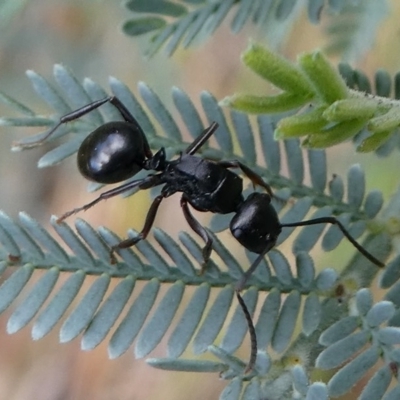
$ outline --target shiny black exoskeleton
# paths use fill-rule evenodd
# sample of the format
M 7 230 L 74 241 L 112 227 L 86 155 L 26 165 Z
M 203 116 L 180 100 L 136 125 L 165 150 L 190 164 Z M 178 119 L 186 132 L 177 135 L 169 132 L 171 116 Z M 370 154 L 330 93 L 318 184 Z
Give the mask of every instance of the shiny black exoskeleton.
M 93 102 L 64 116 L 42 141 L 48 137 L 62 124 L 75 120 L 108 102 L 117 108 L 125 121 L 106 123 L 88 135 L 79 148 L 77 159 L 80 172 L 87 179 L 101 183 L 116 183 L 130 178 L 142 170 L 155 171 L 145 178 L 131 181 L 105 192 L 92 202 L 64 214 L 59 221 L 79 211 L 88 209 L 101 201 L 135 188 L 143 190 L 163 184 L 161 192 L 153 201 L 148 211 L 143 229 L 136 237 L 127 239 L 112 248 L 112 253 L 116 250 L 132 246 L 147 236 L 154 222 L 159 206 L 163 199 L 177 192 L 183 193 L 180 201 L 183 213 L 189 225 L 204 241 L 203 253 L 204 265 L 208 262 L 212 248 L 212 239 L 209 233 L 194 217 L 189 208 L 189 204 L 198 211 L 224 214 L 235 213 L 230 224 L 231 233 L 243 247 L 259 255 L 236 286 L 237 292 L 242 290 L 248 279 L 268 251 L 274 246 L 283 227 L 292 227 L 328 223 L 337 225 L 350 242 L 371 262 L 381 267 L 383 263 L 379 261 L 354 240 L 340 222 L 335 217 L 327 217 L 291 223 L 281 224 L 271 201 L 273 195 L 270 186 L 256 173 L 247 166 L 236 160 L 214 162 L 194 155 L 207 141 L 219 126 L 214 122 L 195 139 L 177 159 L 168 161 L 163 147 L 153 156 L 145 135 L 135 118 L 116 97 L 111 96 L 104 99 Z M 254 184 L 264 188 L 266 193 L 253 192 L 244 200 L 242 179 L 229 168 L 239 168 Z M 256 345 L 255 331 L 251 321 L 251 317 L 238 293 L 238 298 L 247 319 L 252 336 L 252 357 L 249 366 L 250 370 L 255 361 Z
M 151 158 L 152 154 L 150 150 L 146 139 L 138 123 L 120 122 L 110 122 L 103 125 L 98 128 L 84 140 L 79 149 L 77 157 L 77 162 L 80 173 L 87 179 L 95 182 L 108 184 L 120 182 L 129 178 L 136 174 L 143 168 L 146 158 Z
M 79 211 L 88 209 L 100 201 L 134 188 L 145 189 L 160 185 L 164 185 L 159 196 L 154 199 L 147 215 L 144 227 L 137 237 L 128 239 L 113 247 L 112 251 L 134 245 L 148 235 L 160 204 L 163 199 L 177 192 L 182 193 L 181 204 L 184 215 L 191 228 L 204 240 L 203 256 L 205 264 L 209 259 L 212 247 L 212 239 L 206 229 L 193 217 L 188 205 L 199 211 L 225 214 L 235 212 L 244 204 L 242 179 L 228 168 L 240 168 L 253 184 L 262 186 L 272 195 L 272 191 L 259 175 L 237 160 L 215 162 L 198 157 L 194 155 L 217 129 L 217 124 L 213 123 L 198 136 L 177 159 L 170 161 L 166 159 L 165 151 L 162 147 L 154 156 L 151 151 L 146 136 L 135 119 L 117 97 L 111 96 L 85 106 L 62 117 L 57 125 L 49 132 L 44 140 L 52 134 L 60 125 L 78 118 L 108 102 L 112 104 L 118 109 L 125 121 L 107 123 L 99 127 L 85 138 L 78 151 L 77 160 L 79 170 L 85 178 L 100 183 L 117 183 L 132 177 L 143 169 L 157 172 L 142 179 L 131 181 L 104 193 L 92 202 L 65 214 L 58 220 L 61 221 Z
M 59 221 L 79 211 L 88 209 L 100 201 L 136 188 L 143 190 L 163 184 L 161 192 L 153 201 L 150 207 L 142 230 L 137 237 L 127 239 L 112 248 L 112 253 L 116 250 L 132 246 L 147 236 L 154 222 L 161 200 L 178 192 L 182 193 L 181 202 L 182 211 L 189 225 L 204 241 L 203 253 L 204 265 L 208 262 L 212 248 L 212 239 L 209 233 L 194 217 L 189 208 L 189 204 L 198 211 L 224 214 L 235 213 L 230 224 L 230 230 L 239 243 L 247 249 L 259 255 L 237 285 L 237 290 L 241 290 L 252 273 L 266 253 L 275 245 L 282 228 L 326 223 L 335 224 L 358 250 L 373 263 L 379 266 L 384 265 L 369 253 L 353 239 L 340 222 L 335 217 L 327 217 L 285 224 L 281 224 L 271 201 L 273 195 L 270 186 L 256 173 L 247 166 L 236 160 L 214 162 L 194 155 L 217 129 L 218 125 L 214 122 L 195 139 L 177 159 L 168 161 L 163 147 L 154 156 L 145 135 L 135 118 L 114 95 L 101 100 L 95 101 L 62 117 L 59 122 L 46 136 L 43 141 L 48 137 L 62 124 L 75 120 L 108 102 L 116 107 L 125 121 L 115 121 L 104 124 L 88 135 L 79 148 L 77 159 L 79 170 L 86 179 L 101 183 L 116 183 L 128 179 L 144 169 L 156 172 L 142 179 L 134 180 L 105 192 L 92 202 L 64 214 Z M 239 168 L 256 185 L 263 187 L 267 193 L 254 192 L 244 199 L 242 179 L 229 168 Z

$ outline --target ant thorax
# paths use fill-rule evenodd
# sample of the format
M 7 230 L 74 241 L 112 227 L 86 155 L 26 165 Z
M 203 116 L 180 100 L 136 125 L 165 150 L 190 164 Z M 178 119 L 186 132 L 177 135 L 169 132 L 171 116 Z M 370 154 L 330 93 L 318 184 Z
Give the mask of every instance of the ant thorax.
M 179 158 L 170 162 L 162 176 L 170 188 L 174 188 L 178 192 L 183 192 L 189 203 L 196 209 L 201 211 L 225 214 L 235 212 L 238 207 L 243 201 L 242 193 L 243 187 L 242 179 L 236 174 L 229 170 L 220 166 L 218 163 L 198 157 L 186 154 L 182 154 Z

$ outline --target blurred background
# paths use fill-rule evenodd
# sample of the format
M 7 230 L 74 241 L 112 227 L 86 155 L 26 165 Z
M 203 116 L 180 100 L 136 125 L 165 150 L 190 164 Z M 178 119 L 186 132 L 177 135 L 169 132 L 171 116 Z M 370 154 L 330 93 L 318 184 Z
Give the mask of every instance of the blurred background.
M 188 93 L 197 105 L 201 90 L 208 90 L 219 99 L 234 92 L 260 93 L 265 89 L 259 78 L 243 67 L 240 62 L 240 54 L 246 48 L 249 37 L 260 39 L 259 29 L 250 26 L 242 30 L 239 35 L 232 35 L 226 21 L 211 39 L 191 50 L 179 50 L 168 60 L 162 51 L 150 60 L 143 57 L 146 41 L 126 37 L 120 31 L 120 26 L 127 16 L 127 11 L 115 2 L 37 0 L 26 4 L 8 21 L 0 19 L 0 90 L 45 115 L 49 113 L 49 109 L 37 99 L 24 72 L 29 69 L 51 79 L 53 64 L 61 63 L 69 67 L 79 79 L 89 77 L 108 88 L 108 77 L 113 76 L 124 82 L 136 93 L 137 81 L 146 81 L 173 110 L 170 92 L 172 86 L 178 86 Z M 12 309 L 0 316 L 0 399 L 18 400 L 35 399 L 48 400 L 97 399 L 101 400 L 154 399 L 216 399 L 225 385 L 215 373 L 202 376 L 186 373 L 173 373 L 152 369 L 142 360 L 135 360 L 131 350 L 116 360 L 108 360 L 106 342 L 90 352 L 81 352 L 79 339 L 67 344 L 59 344 L 57 329 L 38 342 L 32 342 L 29 327 L 11 336 L 6 334 L 6 323 Z M 86 192 L 87 182 L 79 175 L 73 157 L 58 166 L 41 170 L 35 168 L 38 159 L 45 151 L 44 147 L 17 153 L 10 153 L 11 142 L 35 133 L 35 130 L 2 127 L 0 131 L 0 208 L 14 218 L 23 210 L 47 227 L 51 214 L 59 215 L 92 199 L 94 195 Z M 353 145 L 335 147 L 328 151 L 328 172 L 344 175 L 350 164 L 360 163 L 366 171 L 367 189 L 382 189 L 386 200 L 395 189 L 398 179 L 392 171 L 398 171 L 399 163 L 398 152 L 378 161 L 375 155 L 355 155 Z M 144 192 L 127 199 L 116 198 L 102 203 L 85 213 L 84 218 L 95 226 L 105 225 L 123 237 L 128 228 L 141 229 L 149 203 L 149 194 Z M 392 0 L 390 12 L 380 27 L 373 48 L 354 65 L 370 76 L 379 68 L 386 68 L 391 74 L 400 70 L 399 27 L 400 4 Z M 324 17 L 321 25 L 311 25 L 304 14 L 300 16 L 282 45 L 282 51 L 291 61 L 301 52 L 325 47 L 328 38 L 324 33 Z M 174 196 L 163 203 L 155 225 L 166 230 L 176 239 L 178 231 L 188 229 L 180 211 L 178 198 Z M 13 116 L 13 112 L 0 103 L 0 116 Z M 151 356 L 165 356 L 164 341 Z M 205 223 L 209 216 L 205 215 L 198 218 Z M 340 56 L 331 58 L 339 62 Z M 242 251 L 238 256 L 245 260 Z M 245 347 L 243 357 L 249 351 Z

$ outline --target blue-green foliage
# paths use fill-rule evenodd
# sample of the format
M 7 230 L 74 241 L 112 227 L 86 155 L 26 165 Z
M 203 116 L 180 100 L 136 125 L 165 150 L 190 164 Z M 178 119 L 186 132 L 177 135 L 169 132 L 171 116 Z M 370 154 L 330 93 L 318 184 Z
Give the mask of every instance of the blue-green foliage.
M 400 299 L 398 295 L 399 257 L 393 259 L 380 277 L 381 287 L 389 289 L 385 300 L 375 303 L 368 289 L 379 270 L 358 252 L 340 274 L 333 268 L 316 269 L 310 253 L 321 238 L 324 250 L 334 250 L 343 237 L 337 228 L 303 227 L 292 243 L 292 255 L 283 254 L 279 248 L 295 229 L 285 228 L 279 239 L 278 248 L 270 251 L 248 282 L 243 298 L 254 318 L 258 347 L 256 366 L 251 373 L 245 373 L 247 362 L 234 354 L 246 339 L 247 323 L 241 309 L 234 300 L 234 286 L 256 255 L 247 252 L 249 261 L 241 264 L 217 234 L 213 233 L 214 242 L 213 257 L 204 274 L 198 274 L 202 258 L 198 239 L 184 231 L 177 240 L 157 228 L 152 230 L 157 246 L 142 240 L 135 248 L 121 250 L 119 263 L 111 265 L 109 248 L 121 239 L 104 227 L 96 229 L 81 219 L 75 220 L 75 229 L 52 218 L 51 223 L 59 238 L 23 212 L 16 221 L 0 212 L 0 270 L 13 267 L 15 272 L 0 286 L 0 310 L 4 311 L 16 300 L 23 289 L 27 288 L 9 320 L 7 328 L 10 333 L 17 332 L 33 320 L 32 337 L 42 339 L 61 319 L 60 340 L 65 343 L 82 334 L 82 349 L 93 349 L 109 336 L 109 356 L 115 358 L 126 352 L 135 341 L 135 357 L 146 357 L 161 341 L 170 327 L 166 358 L 146 360 L 154 367 L 171 370 L 219 372 L 229 382 L 220 399 L 282 399 L 286 398 L 325 399 L 346 392 L 380 360 L 384 364 L 371 378 L 365 390 L 382 397 L 391 382 L 391 366 L 399 363 L 399 314 Z M 383 205 L 381 192 L 366 192 L 364 173 L 358 165 L 350 167 L 346 179 L 336 176 L 328 182 L 325 151 L 316 150 L 302 151 L 297 139 L 287 141 L 282 145 L 272 140 L 274 127 L 279 117 L 260 116 L 254 121 L 235 110 L 227 116 L 210 93 L 201 93 L 201 104 L 208 123 L 218 121 L 217 147 L 203 146 L 202 155 L 214 159 L 239 159 L 261 174 L 275 191 L 274 204 L 284 222 L 298 221 L 310 217 L 335 214 L 356 238 L 363 235 Z M 56 86 L 32 71 L 27 73 L 37 94 L 54 109 L 55 115 L 48 117 L 38 116 L 22 104 L 4 95 L 0 98 L 24 116 L 20 119 L 1 119 L 2 123 L 52 126 L 62 114 L 106 95 L 106 91 L 87 78 L 82 85 L 69 70 L 59 65 L 54 68 Z M 144 128 L 153 148 L 167 147 L 172 156 L 185 148 L 177 119 L 146 84 L 139 83 L 139 97 L 131 93 L 123 83 L 111 77 L 111 92 L 120 98 Z M 53 165 L 74 153 L 88 132 L 108 120 L 119 118 L 112 106 L 107 106 L 61 128 L 50 140 L 55 144 L 60 136 L 69 133 L 68 141 L 45 154 L 39 161 L 40 167 Z M 172 91 L 173 101 L 186 129 L 195 137 L 204 128 L 200 114 L 186 93 L 175 87 Z M 386 260 L 391 252 L 390 238 L 385 233 L 369 232 L 362 244 L 380 260 Z M 309 376 L 316 364 L 320 368 L 336 368 L 344 364 L 327 384 L 310 381 Z M 226 229 L 230 216 L 216 216 L 210 225 L 218 230 Z M 44 132 L 15 144 L 16 150 L 43 137 Z M 197 356 L 207 351 L 214 357 L 213 361 L 198 360 Z M 29 282 L 36 270 L 42 270 L 42 276 L 34 284 Z M 390 216 L 397 202 L 393 201 L 382 213 Z M 68 279 L 56 288 L 59 277 L 69 272 Z M 161 283 L 169 284 L 168 291 L 159 295 Z M 233 142 L 236 137 L 240 154 L 233 153 Z M 285 158 L 288 166 L 288 177 L 282 173 Z M 273 361 L 267 352 L 271 349 L 278 355 Z M 135 286 L 138 280 L 148 281 L 143 287 Z M 397 393 L 400 387 L 396 386 L 386 396 Z M 118 284 L 110 289 L 111 280 L 118 280 Z M 309 169 L 310 185 L 304 182 Z M 232 317 L 227 317 L 232 307 L 236 307 Z M 256 151 L 256 143 L 261 143 L 261 152 Z M 184 305 L 181 300 L 184 295 L 189 299 Z M 209 296 L 213 289 L 217 296 Z
M 330 42 L 326 50 L 330 52 L 339 53 L 342 55 L 342 59 L 351 62 L 358 60 L 371 48 L 374 43 L 378 29 L 384 18 L 388 16 L 389 12 L 388 2 L 384 0 L 379 2 L 372 0 L 358 0 L 345 2 L 339 1 L 342 5 L 340 13 L 332 16 L 328 23 L 326 30 L 330 37 Z
M 330 22 L 328 31 L 332 38 L 330 49 L 343 52 L 349 58 L 364 52 L 369 49 L 374 40 L 375 29 L 386 14 L 387 5 L 385 1 L 377 2 L 373 0 L 354 1 L 350 2 L 343 0 L 309 0 L 305 2 L 298 2 L 291 0 L 208 0 L 189 1 L 130 0 L 124 4 L 128 10 L 133 13 L 133 18 L 126 20 L 122 28 L 123 32 L 129 36 L 150 35 L 149 45 L 147 51 L 147 55 L 155 55 L 163 46 L 167 55 L 171 56 L 179 47 L 186 48 L 199 41 L 208 38 L 228 19 L 230 23 L 230 28 L 233 33 L 237 33 L 250 23 L 254 24 L 273 42 L 281 39 L 298 17 L 305 5 L 309 21 L 315 24 L 319 23 L 322 15 L 328 18 Z

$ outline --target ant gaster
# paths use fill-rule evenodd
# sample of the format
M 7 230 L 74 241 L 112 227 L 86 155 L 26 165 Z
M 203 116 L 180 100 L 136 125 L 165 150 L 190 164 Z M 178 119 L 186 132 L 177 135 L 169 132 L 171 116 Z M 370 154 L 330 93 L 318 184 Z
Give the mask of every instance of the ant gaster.
M 143 131 L 136 120 L 117 97 L 110 96 L 101 100 L 95 101 L 60 118 L 58 122 L 40 142 L 46 140 L 60 125 L 77 119 L 108 102 L 115 106 L 125 120 L 105 123 L 88 135 L 79 148 L 77 157 L 78 167 L 84 177 L 95 182 L 108 184 L 120 182 L 132 177 L 143 169 L 157 172 L 140 179 L 131 181 L 105 192 L 93 201 L 83 206 L 66 213 L 59 218 L 59 222 L 73 214 L 91 207 L 101 201 L 135 188 L 142 190 L 163 185 L 161 192 L 153 201 L 148 211 L 142 231 L 135 237 L 127 239 L 112 247 L 111 256 L 116 250 L 130 247 L 147 237 L 155 219 L 159 206 L 163 199 L 177 192 L 182 193 L 180 202 L 184 216 L 190 227 L 201 237 L 205 244 L 202 250 L 204 266 L 208 263 L 212 249 L 212 238 L 206 229 L 195 219 L 189 208 L 189 204 L 198 211 L 224 214 L 235 213 L 230 223 L 231 232 L 241 245 L 250 251 L 259 255 L 237 284 L 236 291 L 241 291 L 249 278 L 267 252 L 274 247 L 282 228 L 328 223 L 336 225 L 359 252 L 363 254 L 369 261 L 380 267 L 384 265 L 360 245 L 355 240 L 335 217 L 326 217 L 291 223 L 281 224 L 276 211 L 270 202 L 273 197 L 272 189 L 256 172 L 237 160 L 224 160 L 216 162 L 204 159 L 195 155 L 217 129 L 218 124 L 214 122 L 193 141 L 177 159 L 167 161 L 164 147 L 153 155 Z M 239 168 L 250 180 L 253 184 L 263 187 L 267 193 L 254 192 L 244 199 L 242 179 L 229 168 Z M 239 302 L 243 309 L 252 335 L 252 356 L 247 369 L 252 369 L 255 360 L 256 340 L 250 316 L 243 301 L 237 292 Z

